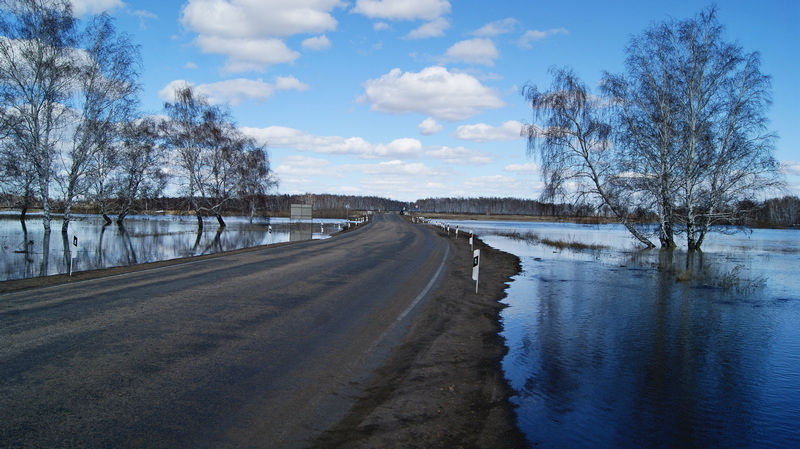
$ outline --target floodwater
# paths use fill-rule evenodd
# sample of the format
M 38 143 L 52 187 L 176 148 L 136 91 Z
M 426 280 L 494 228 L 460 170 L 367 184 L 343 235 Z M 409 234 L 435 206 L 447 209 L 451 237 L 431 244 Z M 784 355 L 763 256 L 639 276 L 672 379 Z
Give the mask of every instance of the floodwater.
M 519 425 L 536 448 L 800 448 L 800 230 L 753 230 L 751 234 L 711 235 L 702 254 L 690 257 L 684 252 L 640 251 L 620 225 L 589 226 L 547 223 L 458 222 L 462 230 L 473 230 L 489 245 L 520 256 L 524 271 L 511 282 L 503 315 L 504 335 L 510 350 L 502 365 L 515 394 Z M 545 239 L 573 241 L 607 246 L 599 249 L 560 249 L 540 242 Z M 538 240 L 526 240 L 496 235 L 510 232 L 538 234 Z
M 302 222 L 285 218 L 259 219 L 250 220 L 243 217 L 225 217 L 226 227 L 220 228 L 214 218 L 205 221 L 203 231 L 198 233 L 196 217 L 178 216 L 128 216 L 122 228 L 114 224 L 105 226 L 102 217 L 95 215 L 79 215 L 72 218 L 66 239 L 61 232 L 62 221 L 58 219 L 52 221 L 52 232 L 48 235 L 44 233 L 40 217 L 29 216 L 24 229 L 16 215 L 4 214 L 0 216 L 0 281 L 68 273 L 71 263 L 73 272 L 188 257 L 281 242 L 326 238 L 345 227 L 346 220 L 318 219 Z

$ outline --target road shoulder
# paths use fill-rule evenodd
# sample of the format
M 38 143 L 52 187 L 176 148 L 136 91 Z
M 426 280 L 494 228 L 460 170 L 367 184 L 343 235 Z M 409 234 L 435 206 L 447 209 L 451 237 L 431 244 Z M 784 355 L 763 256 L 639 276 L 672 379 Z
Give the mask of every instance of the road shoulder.
M 513 448 L 528 447 L 517 425 L 513 407 L 509 399 L 513 393 L 503 375 L 500 363 L 507 351 L 501 332 L 500 314 L 507 284 L 520 270 L 519 258 L 496 250 L 476 239 L 476 245 L 482 252 L 479 294 L 474 293 L 475 283 L 471 280 L 472 258 L 467 238 L 458 239 L 441 233 L 442 237 L 450 239 L 451 249 L 455 255 L 450 262 L 446 279 L 417 315 L 405 338 L 375 375 L 361 398 L 342 421 L 324 434 L 315 444 L 315 448 L 406 448 L 410 447 L 447 448 L 466 447 Z

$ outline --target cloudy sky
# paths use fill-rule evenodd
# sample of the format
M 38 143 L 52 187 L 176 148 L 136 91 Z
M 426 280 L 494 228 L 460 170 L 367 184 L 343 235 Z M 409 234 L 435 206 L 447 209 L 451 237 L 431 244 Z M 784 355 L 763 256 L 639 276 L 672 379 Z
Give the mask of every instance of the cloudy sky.
M 546 89 L 549 83 L 548 67 L 571 65 L 589 86 L 598 82 L 603 70 L 622 72 L 627 40 L 654 22 L 669 18 L 684 19 L 697 13 L 709 3 L 685 0 L 575 1 L 502 0 L 489 2 L 473 0 L 194 0 L 184 2 L 157 0 L 72 0 L 78 15 L 108 10 L 143 49 L 143 106 L 147 112 L 159 113 L 177 83 L 188 82 L 215 103 L 229 103 L 239 126 L 268 145 L 272 166 L 280 179 L 279 193 L 323 193 L 373 195 L 407 201 L 434 196 L 507 196 L 536 199 L 541 185 L 536 160 L 526 157 L 526 143 L 519 135 L 522 124 L 531 122 L 531 113 L 518 91 L 528 82 Z M 776 155 L 783 164 L 793 194 L 800 194 L 800 55 L 800 3 L 796 0 L 717 0 L 720 21 L 726 26 L 726 40 L 739 42 L 746 50 L 762 53 L 762 71 L 773 76 L 774 103 L 769 113 L 773 128 L 780 136 Z

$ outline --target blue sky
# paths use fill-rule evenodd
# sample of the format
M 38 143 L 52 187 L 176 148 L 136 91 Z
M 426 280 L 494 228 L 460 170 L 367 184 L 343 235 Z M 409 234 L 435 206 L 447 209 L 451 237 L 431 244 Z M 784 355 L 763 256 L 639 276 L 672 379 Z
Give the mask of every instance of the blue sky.
M 279 193 L 326 193 L 382 196 L 405 201 L 440 196 L 487 196 L 538 197 L 541 182 L 535 160 L 526 157 L 526 142 L 518 136 L 521 124 L 531 122 L 531 113 L 518 91 L 527 82 L 546 88 L 550 82 L 547 71 L 550 66 L 572 66 L 589 86 L 598 82 L 603 70 L 622 72 L 627 40 L 653 23 L 669 18 L 683 19 L 694 15 L 710 3 L 695 1 L 580 1 L 354 0 L 192 0 L 185 2 L 156 0 L 72 0 L 77 14 L 109 11 L 142 48 L 143 109 L 158 114 L 176 82 L 189 82 L 213 102 L 229 104 L 239 127 L 268 145 L 272 167 L 280 179 Z M 791 194 L 800 195 L 800 61 L 800 0 L 717 0 L 720 21 L 726 28 L 726 38 L 762 55 L 762 71 L 773 77 L 772 129 L 779 134 L 776 157 L 783 163 Z

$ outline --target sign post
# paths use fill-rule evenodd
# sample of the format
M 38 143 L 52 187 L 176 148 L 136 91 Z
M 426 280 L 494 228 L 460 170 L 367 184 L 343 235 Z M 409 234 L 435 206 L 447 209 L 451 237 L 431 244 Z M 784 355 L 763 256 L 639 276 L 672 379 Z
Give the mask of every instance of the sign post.
M 75 259 L 77 255 L 77 249 L 78 239 L 76 235 L 74 235 L 73 238 L 73 242 L 74 250 L 71 254 L 70 262 L 69 275 L 72 276 L 73 268 L 73 262 Z
M 473 262 L 472 279 L 476 281 L 476 295 L 478 292 L 478 281 L 479 277 L 480 257 L 480 250 L 474 250 L 473 257 Z

